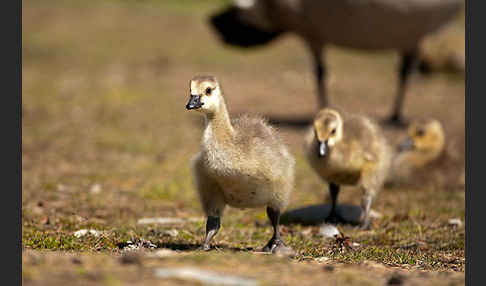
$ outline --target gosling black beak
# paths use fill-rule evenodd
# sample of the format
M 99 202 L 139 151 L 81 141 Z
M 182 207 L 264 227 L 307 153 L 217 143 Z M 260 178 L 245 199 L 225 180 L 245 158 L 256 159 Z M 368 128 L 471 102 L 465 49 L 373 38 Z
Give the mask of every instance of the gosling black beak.
M 187 110 L 196 109 L 200 108 L 204 103 L 203 103 L 200 101 L 201 97 L 200 95 L 192 95 L 191 93 L 191 96 L 188 103 L 187 102 L 186 108 Z
M 407 139 L 400 143 L 399 147 L 399 151 L 405 151 L 410 150 L 415 148 L 414 142 L 413 142 L 411 138 L 407 138 Z
M 328 145 L 327 140 L 322 142 L 320 141 L 318 141 L 318 156 L 320 157 L 324 157 L 328 152 Z

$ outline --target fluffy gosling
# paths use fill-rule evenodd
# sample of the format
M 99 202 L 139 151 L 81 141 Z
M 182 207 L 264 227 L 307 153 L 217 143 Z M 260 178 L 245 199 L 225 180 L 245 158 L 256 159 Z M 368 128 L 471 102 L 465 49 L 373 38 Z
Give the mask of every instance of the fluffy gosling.
M 239 118 L 230 120 L 224 99 L 221 87 L 216 78 L 212 76 L 196 76 L 190 82 L 190 99 L 186 106 L 187 110 L 195 110 L 205 115 L 205 127 L 202 138 L 201 150 L 194 158 L 192 164 L 198 192 L 203 209 L 207 217 L 206 234 L 202 248 L 209 251 L 211 239 L 217 234 L 220 227 L 220 220 L 226 205 L 238 208 L 253 208 L 266 206 L 266 211 L 274 232 L 272 237 L 262 250 L 266 252 L 289 250 L 280 237 L 279 228 L 280 215 L 286 206 L 294 183 L 294 170 L 295 160 L 277 134 L 263 119 L 245 115 Z
M 363 116 L 345 113 L 329 108 L 324 108 L 318 112 L 312 125 L 309 129 L 305 139 L 305 149 L 308 161 L 319 176 L 328 183 L 332 202 L 330 215 L 326 218 L 326 222 L 335 223 L 343 220 L 337 212 L 336 208 L 340 185 L 351 185 L 358 186 L 362 191 L 360 226 L 364 229 L 370 229 L 370 211 L 372 202 L 376 195 L 382 188 L 391 164 L 391 150 L 379 127 L 369 119 Z
M 421 168 L 439 158 L 445 148 L 445 137 L 443 128 L 440 122 L 434 119 L 427 119 L 425 120 L 416 120 L 408 127 L 408 136 L 399 146 L 399 153 L 394 163 L 395 166 L 402 166 L 405 162 L 409 167 L 416 168 Z
M 461 185 L 462 175 L 458 168 L 462 166 L 462 173 L 464 173 L 464 164 L 462 156 L 455 156 L 460 150 L 452 150 L 461 148 L 452 144 L 446 145 L 446 138 L 443 126 L 437 119 L 422 119 L 416 120 L 409 125 L 407 137 L 402 141 L 398 147 L 398 151 L 393 160 L 392 171 L 392 176 L 390 176 L 390 183 L 399 184 L 413 185 L 417 184 L 422 186 L 427 183 L 435 184 L 440 186 L 451 185 Z M 454 143 L 460 144 L 457 142 L 449 142 Z

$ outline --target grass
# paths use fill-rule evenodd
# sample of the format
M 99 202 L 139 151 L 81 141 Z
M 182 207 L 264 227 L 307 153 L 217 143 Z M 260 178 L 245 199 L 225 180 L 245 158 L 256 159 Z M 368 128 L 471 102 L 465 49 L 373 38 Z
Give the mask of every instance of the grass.
M 393 271 L 403 271 L 411 280 L 427 278 L 430 285 L 445 279 L 452 284 L 464 284 L 464 260 L 465 228 L 448 225 L 449 218 L 465 219 L 464 188 L 430 185 L 387 187 L 378 196 L 372 208 L 384 215 L 376 220 L 371 231 L 362 231 L 350 226 L 340 226 L 341 231 L 359 245 L 351 249 L 340 249 L 333 240 L 322 240 L 316 226 L 289 225 L 281 227 L 284 240 L 298 253 L 294 259 L 287 259 L 254 253 L 272 236 L 263 208 L 242 211 L 229 208 L 224 216 L 222 229 L 214 240 L 220 251 L 204 253 L 197 250 L 204 233 L 204 221 L 190 172 L 189 161 L 198 149 L 203 119 L 185 111 L 188 81 L 195 73 L 208 72 L 216 74 L 225 86 L 227 103 L 232 114 L 247 112 L 287 118 L 312 116 L 316 105 L 309 56 L 296 37 L 285 36 L 270 47 L 249 51 L 224 47 L 206 25 L 206 17 L 229 1 L 91 1 L 89 6 L 75 1 L 52 0 L 42 4 L 28 0 L 23 4 L 22 187 L 22 222 L 23 278 L 26 284 L 62 285 L 69 280 L 79 284 L 134 285 L 157 282 L 151 273 L 152 267 L 191 265 L 242 275 L 256 276 L 254 268 L 258 264 L 264 285 L 305 283 L 327 279 L 336 285 L 344 283 L 372 285 L 386 281 Z M 392 52 L 370 54 L 331 47 L 329 51 L 330 95 L 334 104 L 365 113 L 378 120 L 388 114 L 396 87 L 395 71 L 398 57 Z M 414 80 L 407 96 L 405 114 L 409 117 L 433 116 L 443 121 L 450 141 L 464 142 L 464 76 L 439 73 Z M 304 130 L 280 126 L 280 130 L 296 159 L 296 187 L 291 198 L 290 209 L 323 202 L 328 190 L 306 163 L 301 147 Z M 141 268 L 126 266 L 117 262 L 129 242 L 150 241 L 158 247 L 176 250 L 177 256 L 156 260 L 143 255 Z M 201 218 L 200 220 L 171 225 L 141 225 L 136 222 L 145 217 Z M 360 199 L 359 190 L 346 186 L 340 194 L 340 201 L 357 205 Z M 461 18 L 447 30 L 446 36 L 463 38 Z M 81 229 L 94 229 L 101 232 L 100 236 L 75 237 L 73 233 Z M 404 132 L 386 128 L 386 133 L 394 145 L 402 138 Z M 336 265 L 336 271 L 323 271 L 322 264 Z M 70 261 L 72 255 L 81 257 L 82 265 Z M 420 277 L 417 270 L 431 272 L 430 277 Z M 449 48 L 453 50 L 456 42 L 444 39 Z M 460 144 L 453 151 L 464 157 Z M 166 231 L 178 230 L 177 236 L 167 235 Z M 459 166 L 451 172 L 464 171 Z M 456 272 L 440 277 L 442 272 Z

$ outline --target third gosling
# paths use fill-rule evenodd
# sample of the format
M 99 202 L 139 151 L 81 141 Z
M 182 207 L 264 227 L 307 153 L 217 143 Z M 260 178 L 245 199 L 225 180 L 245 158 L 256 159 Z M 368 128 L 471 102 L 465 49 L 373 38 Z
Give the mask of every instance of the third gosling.
M 438 119 L 420 119 L 412 122 L 408 128 L 408 133 L 406 139 L 402 141 L 398 148 L 398 151 L 393 161 L 392 170 L 392 176 L 390 176 L 390 183 L 402 185 L 417 185 L 422 186 L 429 183 L 439 186 L 450 186 L 463 185 L 461 175 L 464 174 L 464 160 L 460 153 L 464 154 L 464 145 L 459 143 L 464 141 L 463 136 L 459 136 L 460 140 L 450 140 L 446 145 L 446 138 L 444 128 Z
M 376 195 L 382 188 L 391 164 L 391 149 L 379 126 L 364 116 L 346 113 L 330 108 L 325 108 L 319 111 L 307 133 L 305 140 L 305 149 L 308 161 L 319 176 L 328 183 L 332 202 L 330 215 L 326 218 L 326 222 L 335 223 L 343 220 L 337 212 L 336 208 L 340 185 L 357 185 L 362 191 L 360 226 L 364 229 L 370 229 L 370 211 L 372 202 Z
M 197 110 L 205 116 L 205 125 L 200 152 L 193 160 L 193 172 L 196 179 L 196 183 L 203 209 L 207 216 L 206 235 L 204 240 L 203 249 L 209 250 L 211 241 L 220 228 L 220 220 L 226 205 L 238 208 L 252 208 L 266 206 L 266 211 L 273 227 L 273 236 L 263 249 L 264 252 L 291 251 L 281 239 L 278 227 L 281 213 L 288 203 L 290 194 L 294 184 L 294 170 L 295 160 L 281 140 L 275 130 L 262 119 L 245 115 L 239 118 L 231 120 L 228 114 L 221 87 L 216 78 L 212 76 L 196 76 L 190 82 L 190 100 L 186 106 L 187 110 Z
M 445 150 L 445 136 L 443 128 L 440 122 L 434 119 L 426 119 L 424 120 L 415 120 L 408 128 L 408 136 L 399 146 L 399 153 L 394 161 L 395 167 L 403 168 L 407 166 L 418 169 L 423 167 L 438 159 Z

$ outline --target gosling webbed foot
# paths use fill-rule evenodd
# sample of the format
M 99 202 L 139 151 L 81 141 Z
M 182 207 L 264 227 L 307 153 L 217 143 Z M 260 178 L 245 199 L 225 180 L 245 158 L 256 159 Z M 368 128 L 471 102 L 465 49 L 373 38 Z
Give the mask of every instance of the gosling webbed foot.
M 210 244 L 204 244 L 198 248 L 199 250 L 204 251 L 222 251 L 222 248 L 215 245 L 211 246 Z
M 211 248 L 210 244 L 203 244 L 200 248 L 200 250 L 206 251 L 210 251 L 211 249 Z
M 361 203 L 361 212 L 360 225 L 360 229 L 365 230 L 370 230 L 371 228 L 371 220 L 370 216 L 371 204 L 373 199 L 372 195 L 368 193 L 363 196 Z
M 287 256 L 291 257 L 295 256 L 295 251 L 290 247 L 285 245 L 285 243 L 280 239 L 271 239 L 267 244 L 261 251 L 266 252 L 274 254 Z
M 359 224 L 359 228 L 362 230 L 371 230 L 371 224 L 370 220 L 365 220 L 367 221 L 363 221 Z
M 272 253 L 277 249 L 282 247 L 286 247 L 284 242 L 280 239 L 278 239 L 272 238 L 267 244 L 264 248 L 263 246 L 262 252 L 272 252 Z
M 201 248 L 202 250 L 207 251 L 211 250 L 210 241 L 211 243 L 212 238 L 216 235 L 220 228 L 220 217 L 210 216 L 207 217 L 206 230 L 206 236 L 204 240 L 203 244 Z

